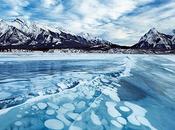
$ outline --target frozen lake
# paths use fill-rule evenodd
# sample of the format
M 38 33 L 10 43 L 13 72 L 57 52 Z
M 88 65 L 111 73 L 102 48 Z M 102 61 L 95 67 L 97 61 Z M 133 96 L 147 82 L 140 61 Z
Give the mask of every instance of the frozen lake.
M 29 53 L 25 54 L 1 53 L 0 58 L 0 130 L 121 130 L 171 130 L 175 129 L 175 72 L 175 56 L 171 55 L 137 55 L 103 54 L 69 54 Z

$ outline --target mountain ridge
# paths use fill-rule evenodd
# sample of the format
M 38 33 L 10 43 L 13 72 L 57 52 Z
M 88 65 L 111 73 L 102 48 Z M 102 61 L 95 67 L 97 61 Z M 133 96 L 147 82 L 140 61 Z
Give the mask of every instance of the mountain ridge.
M 1 20 L 0 27 L 2 31 L 0 31 L 0 47 L 2 50 L 5 49 L 21 49 L 38 50 L 59 49 L 86 49 L 84 50 L 93 49 L 98 49 L 103 50 L 110 49 L 114 47 L 121 47 L 108 41 L 99 39 L 87 39 L 81 36 L 68 33 L 64 32 L 60 30 L 57 31 L 56 29 L 52 30 L 45 26 L 39 25 L 32 23 L 28 25 L 21 20 L 17 19 L 13 20 L 15 21 L 9 22 L 9 23 Z
M 47 51 L 51 49 L 76 49 L 88 51 L 96 50 L 101 51 L 106 51 L 111 50 L 114 52 L 120 51 L 124 51 L 129 53 L 134 52 L 134 51 L 139 53 L 139 50 L 144 50 L 144 52 L 157 51 L 165 52 L 170 51 L 174 51 L 175 49 L 175 35 L 173 36 L 158 32 L 155 28 L 150 29 L 145 35 L 141 37 L 139 41 L 135 44 L 131 46 L 122 46 L 118 44 L 115 44 L 109 41 L 94 37 L 89 34 L 85 34 L 77 35 L 58 29 L 58 27 L 53 27 L 42 24 L 43 23 L 39 24 L 35 22 L 27 21 L 16 18 L 15 20 L 9 21 L 1 20 L 0 23 L 0 51 L 10 51 L 14 49 L 21 50 L 25 50 L 36 51 L 34 50 L 43 51 Z

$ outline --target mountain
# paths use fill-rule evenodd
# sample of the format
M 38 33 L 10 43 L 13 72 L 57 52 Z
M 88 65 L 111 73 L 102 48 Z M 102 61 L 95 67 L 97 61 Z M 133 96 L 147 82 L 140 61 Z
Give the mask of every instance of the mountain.
M 1 20 L 0 23 L 0 50 L 13 49 L 20 49 L 35 50 L 39 50 L 60 49 L 73 49 L 94 50 L 108 50 L 112 48 L 122 48 L 122 46 L 117 45 L 105 40 L 100 39 L 96 38 L 86 37 L 71 34 L 60 30 L 55 27 L 50 27 L 46 25 L 39 23 L 31 22 L 22 20 L 17 18 L 17 19 L 11 21 L 7 21 Z
M 167 51 L 171 51 L 171 52 L 175 53 L 175 34 L 174 36 L 165 34 L 159 32 L 154 28 L 151 29 L 143 36 L 140 39 L 135 45 L 131 46 L 121 46 L 99 38 L 91 36 L 92 35 L 88 34 L 81 33 L 78 35 L 73 34 L 58 28 L 58 27 L 53 26 L 49 25 L 49 26 L 42 23 L 27 21 L 20 19 L 16 18 L 18 19 L 10 20 L 11 21 L 1 20 L 0 23 L 0 51 L 10 51 L 14 49 L 24 50 L 28 50 L 35 51 L 33 50 L 47 51 L 50 49 L 71 49 L 75 50 L 76 49 L 86 51 L 105 51 L 115 53 L 148 53 L 161 52 L 159 51 L 167 53 Z
M 171 50 L 175 49 L 175 45 L 174 47 L 175 41 L 174 43 L 175 39 L 175 35 L 173 38 L 173 36 L 164 34 L 159 32 L 154 28 L 150 29 L 143 37 L 142 36 L 138 43 L 132 46 L 131 48 L 136 49 L 142 49 L 149 50 L 147 49 L 153 50 L 157 50 L 162 51 L 167 50 Z
M 174 43 L 175 39 L 175 35 L 174 37 L 170 35 L 164 34 L 159 32 L 154 28 L 150 29 L 143 37 L 142 36 L 138 43 L 132 46 L 132 48 L 137 49 L 142 49 L 149 50 L 147 49 L 153 50 L 157 50 L 162 51 L 167 50 L 171 50 L 175 49 L 175 45 L 174 47 L 175 41 Z

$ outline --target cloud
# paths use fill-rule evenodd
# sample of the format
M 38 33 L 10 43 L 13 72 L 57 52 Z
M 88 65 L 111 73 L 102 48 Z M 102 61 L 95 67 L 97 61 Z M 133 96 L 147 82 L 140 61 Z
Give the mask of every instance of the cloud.
M 70 1 L 62 0 L 14 0 L 1 0 L 0 11 L 0 18 L 8 18 L 17 16 L 32 20 L 45 22 L 47 24 L 52 24 L 59 27 L 72 32 L 78 34 L 82 32 L 87 33 L 109 40 L 113 42 L 127 45 L 131 44 L 136 43 L 143 34 L 148 30 L 153 27 L 155 27 L 159 30 L 163 32 L 169 32 L 174 29 L 175 23 L 175 2 L 172 0 L 163 1 L 155 0 L 68 0 Z
M 16 16 L 20 15 L 21 12 L 23 7 L 24 7 L 28 6 L 29 2 L 24 0 L 14 0 L 16 1 L 12 0 L 4 0 L 4 2 L 10 6 L 11 10 L 7 10 L 7 14 L 10 15 L 14 16 L 15 14 Z
M 57 1 L 55 0 L 42 0 L 43 5 L 42 3 L 43 7 L 48 8 L 52 7 L 52 6 L 56 5 Z
M 148 7 L 142 7 L 144 8 L 141 13 L 139 13 L 135 15 L 128 16 L 124 16 L 117 21 L 120 25 L 120 26 L 125 27 L 131 30 L 135 31 L 135 33 L 131 33 L 130 36 L 131 37 L 132 37 L 130 41 L 133 43 L 137 41 L 134 40 L 134 37 L 138 39 L 138 41 L 140 37 L 146 33 L 149 29 L 154 27 L 158 29 L 160 32 L 169 33 L 174 29 L 175 25 L 174 20 L 175 22 L 175 2 L 169 2 L 171 3 L 163 4 L 160 6 L 156 7 L 152 7 L 146 8 Z

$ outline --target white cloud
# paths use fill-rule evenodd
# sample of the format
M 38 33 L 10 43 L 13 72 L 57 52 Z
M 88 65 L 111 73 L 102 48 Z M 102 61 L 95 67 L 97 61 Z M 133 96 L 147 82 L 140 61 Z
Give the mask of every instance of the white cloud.
M 162 4 L 158 6 L 149 5 L 145 6 L 147 4 L 159 0 L 102 0 L 104 1 L 98 0 L 71 0 L 63 2 L 62 0 L 41 0 L 41 3 L 38 3 L 34 0 L 5 0 L 3 1 L 9 5 L 12 9 L 6 11 L 6 16 L 17 16 L 23 15 L 27 19 L 34 19 L 39 21 L 43 21 L 48 23 L 52 23 L 61 27 L 74 33 L 80 33 L 82 32 L 89 33 L 95 36 L 103 36 L 104 39 L 110 40 L 114 42 L 125 44 L 131 44 L 136 43 L 143 34 L 148 30 L 153 27 L 157 27 L 159 31 L 166 32 L 169 30 L 174 29 L 175 23 L 175 2 L 173 1 L 167 2 L 167 4 Z M 31 4 L 32 1 L 34 5 L 31 9 L 26 11 L 24 8 Z M 129 12 L 132 15 L 128 15 Z
M 154 0 L 142 0 L 138 1 L 134 0 L 122 0 L 118 1 L 114 0 L 106 1 L 108 2 L 104 3 L 99 0 L 72 0 L 73 6 L 69 11 L 68 14 L 72 15 L 74 13 L 81 16 L 81 18 L 72 19 L 67 22 L 68 30 L 70 30 L 77 33 L 82 31 L 85 32 L 90 33 L 96 36 L 101 36 L 103 35 L 105 39 L 109 39 L 113 41 L 121 41 L 121 39 L 124 39 L 131 38 L 131 32 L 135 33 L 135 30 L 130 29 L 124 26 L 117 26 L 114 24 L 110 24 L 110 22 L 111 21 L 119 21 L 120 17 L 124 16 L 128 13 L 132 12 L 134 10 L 139 6 L 146 3 L 152 2 Z M 107 26 L 103 22 L 109 23 Z
M 17 17 L 23 15 L 21 14 L 23 11 L 23 7 L 24 7 L 28 6 L 29 2 L 26 0 L 14 0 L 16 1 L 12 0 L 4 0 L 5 3 L 9 6 L 10 6 L 11 9 L 7 10 L 6 9 L 6 14 L 5 15 L 9 17 Z M 27 14 L 29 14 L 28 12 Z M 26 17 L 25 15 L 24 17 Z
M 43 5 L 42 3 L 43 7 L 48 8 L 49 8 L 57 4 L 57 0 L 42 0 Z
M 130 16 L 124 16 L 120 19 L 117 21 L 120 25 L 121 27 L 125 27 L 129 29 L 134 31 L 134 33 L 130 33 L 130 37 L 128 37 L 128 42 L 126 42 L 126 44 L 135 43 L 139 40 L 139 38 L 145 34 L 149 29 L 153 27 L 157 28 L 160 32 L 166 32 L 164 33 L 170 32 L 173 28 L 174 30 L 175 24 L 175 6 L 175 2 L 170 2 L 172 3 L 165 4 L 161 6 L 153 8 L 145 8 L 145 11 L 136 15 Z M 118 39 L 116 36 L 116 40 Z

